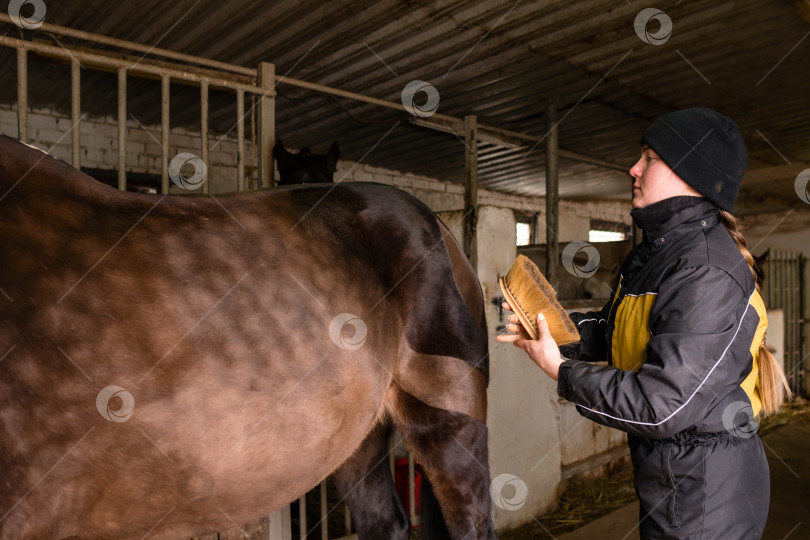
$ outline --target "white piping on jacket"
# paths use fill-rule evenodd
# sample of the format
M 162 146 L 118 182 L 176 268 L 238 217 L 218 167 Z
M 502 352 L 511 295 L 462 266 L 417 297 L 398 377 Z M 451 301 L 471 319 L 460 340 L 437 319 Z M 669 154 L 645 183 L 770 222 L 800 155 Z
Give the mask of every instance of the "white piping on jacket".
M 586 322 L 592 321 L 596 321 L 599 323 L 605 322 L 605 319 L 604 319 L 590 318 L 592 319 L 588 319 L 582 320 L 577 324 L 580 325 Z

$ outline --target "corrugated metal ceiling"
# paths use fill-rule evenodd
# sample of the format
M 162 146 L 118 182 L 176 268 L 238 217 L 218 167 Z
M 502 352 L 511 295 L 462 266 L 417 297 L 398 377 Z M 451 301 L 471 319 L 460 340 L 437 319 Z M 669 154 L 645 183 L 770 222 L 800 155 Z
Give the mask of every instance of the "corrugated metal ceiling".
M 374 2 L 176 0 L 170 4 L 156 0 L 116 2 L 48 2 L 47 22 L 251 67 L 262 61 L 275 62 L 277 73 L 397 102 L 406 83 L 417 79 L 429 82 L 441 93 L 439 112 L 459 117 L 475 113 L 481 123 L 539 136 L 546 134 L 545 101 L 552 98 L 560 104 L 560 147 L 630 166 L 638 154 L 638 137 L 653 118 L 674 109 L 699 105 L 710 106 L 734 118 L 741 126 L 751 154 L 740 211 L 800 203 L 793 186 L 797 172 L 810 165 L 810 31 L 810 23 L 799 14 L 802 2 L 750 0 L 663 1 L 658 6 L 672 22 L 672 36 L 662 45 L 646 44 L 636 33 L 633 22 L 644 5 L 629 0 L 433 2 L 387 0 Z M 345 158 L 456 182 L 463 178 L 463 143 L 454 136 L 410 124 L 406 113 L 281 85 L 277 105 L 277 133 L 290 146 L 325 150 L 334 138 L 339 140 Z M 510 149 L 481 144 L 479 158 L 481 187 L 517 194 L 544 194 L 544 147 Z M 628 176 L 618 171 L 561 160 L 560 193 L 565 198 L 629 198 Z M 54 67 L 31 78 L 32 105 L 53 105 L 68 110 L 66 68 Z M 159 82 L 132 82 L 130 112 L 146 123 L 159 123 Z M 93 114 L 111 114 L 115 109 L 115 77 L 97 75 L 85 84 L 83 100 Z M 195 124 L 198 114 L 195 90 L 172 90 L 173 124 Z M 212 123 L 221 130 L 230 129 L 235 112 L 231 95 L 212 96 Z M 0 59 L 0 101 L 13 101 L 14 59 L 7 50 Z M 16 36 L 16 28 L 4 24 L 3 31 Z M 656 33 L 659 23 L 651 21 L 646 30 Z

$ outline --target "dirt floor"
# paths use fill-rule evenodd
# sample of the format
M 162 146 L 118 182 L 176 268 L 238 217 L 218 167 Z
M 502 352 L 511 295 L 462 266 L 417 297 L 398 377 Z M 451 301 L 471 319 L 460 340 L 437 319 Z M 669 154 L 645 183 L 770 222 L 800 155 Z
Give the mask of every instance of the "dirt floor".
M 762 540 L 789 540 L 810 539 L 810 401 L 798 398 L 778 415 L 764 420 L 759 429 L 771 470 L 771 500 L 768 520 Z M 547 514 L 535 517 L 535 521 L 522 527 L 498 535 L 503 540 L 520 540 L 554 538 L 569 531 L 577 530 L 584 533 L 567 535 L 563 538 L 614 538 L 638 538 L 637 530 L 633 533 L 637 518 L 637 501 L 632 484 L 632 470 L 628 463 L 607 477 L 595 480 L 572 480 L 554 508 Z

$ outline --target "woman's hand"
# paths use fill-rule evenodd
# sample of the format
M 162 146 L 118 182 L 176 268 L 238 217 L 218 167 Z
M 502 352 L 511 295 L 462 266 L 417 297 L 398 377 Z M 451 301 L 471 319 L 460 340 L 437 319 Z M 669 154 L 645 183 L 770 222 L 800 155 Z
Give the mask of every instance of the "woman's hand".
M 542 314 L 538 315 L 539 338 L 533 341 L 519 322 L 517 315 L 512 314 L 508 317 L 511 324 L 506 325 L 507 330 L 515 334 L 497 335 L 496 340 L 503 342 L 512 342 L 516 346 L 526 351 L 531 360 L 536 364 L 549 376 L 556 381 L 559 373 L 559 366 L 564 362 L 558 346 L 549 331 L 547 322 Z M 511 310 L 507 303 L 503 303 L 504 309 Z

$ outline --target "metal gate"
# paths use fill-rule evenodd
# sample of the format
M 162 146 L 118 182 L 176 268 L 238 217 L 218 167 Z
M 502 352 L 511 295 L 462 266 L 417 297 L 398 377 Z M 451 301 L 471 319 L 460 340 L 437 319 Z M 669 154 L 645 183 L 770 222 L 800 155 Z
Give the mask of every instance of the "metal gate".
M 765 276 L 762 286 L 763 299 L 768 309 L 782 309 L 784 314 L 784 368 L 791 390 L 797 395 L 803 393 L 805 376 L 805 370 L 803 365 L 802 340 L 802 299 L 803 295 L 802 282 L 804 259 L 802 252 L 770 250 L 767 260 L 763 266 Z

